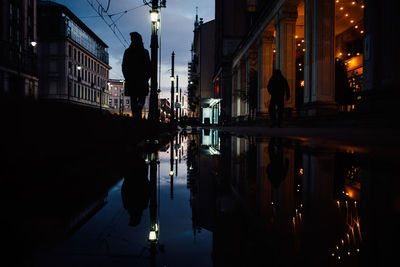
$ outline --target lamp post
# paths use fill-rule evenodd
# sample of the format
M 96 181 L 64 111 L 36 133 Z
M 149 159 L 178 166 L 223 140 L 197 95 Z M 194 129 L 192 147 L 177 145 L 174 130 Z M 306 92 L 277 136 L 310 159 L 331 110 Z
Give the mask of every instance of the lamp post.
M 170 196 L 171 200 L 173 199 L 174 195 L 173 187 L 174 179 L 174 161 L 173 163 L 174 158 L 174 154 L 173 139 L 171 139 L 170 144 L 170 178 Z
M 182 99 L 182 90 L 180 87 L 179 94 L 179 101 L 181 105 L 179 111 L 180 121 L 182 121 L 182 108 L 183 104 Z
M 151 46 L 151 88 L 150 92 L 149 111 L 149 116 L 150 120 L 154 121 L 158 121 L 159 112 L 158 109 L 158 103 L 157 80 L 157 74 L 158 52 L 158 36 L 157 32 L 158 14 L 159 5 L 158 4 L 159 0 L 152 0 L 151 6 L 152 10 L 150 11 L 150 15 L 152 26 L 151 43 L 150 48 Z
M 174 123 L 175 118 L 174 99 L 174 83 L 175 79 L 174 72 L 174 59 L 175 55 L 174 50 L 171 55 L 171 90 L 171 117 L 170 122 L 173 123 Z
M 175 104 L 176 106 L 175 110 L 176 112 L 176 119 L 178 122 L 179 118 L 179 104 L 178 93 L 179 81 L 179 77 L 177 74 L 176 79 L 176 94 L 175 92 L 176 98 Z

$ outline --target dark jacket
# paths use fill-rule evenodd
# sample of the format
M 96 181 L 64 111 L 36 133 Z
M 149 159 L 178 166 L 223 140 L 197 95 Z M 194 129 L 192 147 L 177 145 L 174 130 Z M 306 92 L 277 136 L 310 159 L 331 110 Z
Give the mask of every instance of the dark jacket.
M 149 86 L 148 82 L 151 75 L 151 64 L 148 50 L 147 50 L 141 45 L 132 45 L 127 49 L 126 48 L 123 58 L 122 67 L 122 71 L 125 78 L 125 95 L 130 96 L 134 96 L 139 97 L 148 95 L 149 90 Z
M 288 83 L 279 70 L 275 70 L 272 77 L 271 77 L 267 86 L 268 91 L 271 95 L 271 102 L 274 103 L 283 105 L 284 99 L 285 94 L 286 96 L 287 101 L 288 100 L 290 96 L 290 92 Z

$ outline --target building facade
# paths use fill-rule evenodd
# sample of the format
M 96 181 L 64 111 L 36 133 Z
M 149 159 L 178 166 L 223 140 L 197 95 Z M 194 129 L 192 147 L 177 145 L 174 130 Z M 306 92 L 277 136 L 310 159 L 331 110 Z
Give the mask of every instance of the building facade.
M 331 114 L 354 112 L 385 113 L 389 115 L 396 113 L 394 101 L 399 94 L 399 69 L 397 62 L 399 51 L 390 46 L 399 39 L 397 32 L 399 26 L 389 22 L 395 18 L 393 2 L 388 1 L 380 2 L 376 1 L 300 0 L 274 0 L 270 1 L 258 1 L 255 7 L 254 23 L 234 54 L 232 64 L 232 118 L 240 119 L 268 118 L 268 109 L 270 96 L 267 90 L 267 85 L 274 69 L 280 69 L 288 81 L 290 89 L 290 99 L 285 101 L 285 118 L 296 116 L 316 116 Z
M 0 94 L 24 97 L 28 97 L 36 99 L 38 94 L 37 60 L 36 49 L 37 40 L 36 19 L 37 12 L 36 5 L 36 0 L 3 0 L 0 4 L 0 51 L 1 55 L 0 66 Z
M 114 79 L 109 79 L 108 82 L 108 91 L 107 89 L 108 97 L 108 104 L 110 113 L 120 115 L 128 116 L 132 116 L 131 105 L 131 101 L 130 96 L 126 96 L 125 93 L 125 82 L 124 80 Z
M 40 63 L 39 70 L 39 76 L 40 80 L 39 89 L 39 98 L 49 100 L 58 100 L 101 109 L 109 109 L 109 100 L 106 93 L 110 67 L 108 63 L 109 58 L 107 50 L 108 46 L 65 6 L 49 1 L 38 1 L 38 55 Z
M 215 74 L 213 80 L 216 92 L 218 87 L 217 97 L 222 99 L 221 104 L 221 119 L 228 122 L 232 116 L 232 57 L 238 46 L 248 31 L 249 20 L 251 12 L 252 2 L 255 1 L 237 0 L 215 0 L 215 66 L 214 70 Z
M 192 60 L 189 64 L 191 67 L 189 73 L 189 92 L 196 99 L 195 106 L 196 119 L 198 117 L 201 123 L 212 124 L 218 124 L 220 113 L 220 99 L 218 98 L 219 90 L 215 91 L 213 81 L 215 62 L 215 20 L 204 23 L 202 19 L 198 20 L 198 16 L 196 13 L 196 19 L 194 25 L 194 37 L 192 47 Z
M 286 117 L 295 116 L 310 116 L 335 113 L 340 111 L 347 112 L 354 110 L 357 103 L 358 94 L 362 89 L 364 48 L 363 43 L 365 33 L 364 22 L 364 15 L 365 5 L 364 1 L 349 1 L 345 2 L 333 0 L 315 1 L 289 0 L 281 1 L 267 1 L 265 5 L 259 7 L 257 20 L 235 54 L 233 62 L 233 82 L 242 95 L 254 96 L 254 101 L 244 101 L 239 97 L 233 98 L 232 113 L 235 118 L 246 117 L 250 119 L 268 117 L 268 109 L 270 96 L 267 90 L 267 85 L 274 69 L 279 69 L 287 80 L 290 88 L 290 99 L 285 101 L 285 113 Z

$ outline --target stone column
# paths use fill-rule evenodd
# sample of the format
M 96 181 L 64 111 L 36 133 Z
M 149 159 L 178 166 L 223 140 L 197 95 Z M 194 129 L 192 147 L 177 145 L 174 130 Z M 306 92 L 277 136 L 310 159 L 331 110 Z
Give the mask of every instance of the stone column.
M 258 41 L 258 85 L 257 112 L 259 117 L 266 117 L 268 113 L 268 108 L 270 100 L 270 95 L 267 90 L 268 81 L 272 75 L 273 71 L 273 44 L 274 40 L 273 31 L 263 31 L 263 32 Z
M 287 102 L 285 97 L 285 108 L 295 108 L 295 90 L 296 68 L 296 46 L 295 39 L 296 31 L 297 9 L 297 5 L 285 5 L 278 13 L 275 20 L 276 36 L 276 46 L 277 50 L 276 57 L 276 67 L 282 71 L 283 76 L 287 79 L 290 89 L 290 98 Z
M 306 44 L 305 65 L 304 111 L 305 115 L 314 115 L 326 113 L 332 113 L 336 111 L 334 88 L 334 68 L 335 38 L 335 4 L 334 0 L 305 0 L 305 42 Z
M 247 97 L 248 95 L 247 104 L 247 114 L 249 117 L 249 119 L 254 119 L 257 109 L 257 99 L 258 87 L 257 82 L 258 84 L 258 78 L 257 74 L 258 70 L 258 50 L 257 43 L 255 43 L 250 47 L 249 51 L 247 75 Z
M 245 59 L 241 58 L 239 63 L 238 70 L 238 76 L 237 83 L 238 87 L 236 88 L 237 100 L 236 104 L 237 106 L 236 108 L 237 114 L 235 115 L 240 116 L 244 114 L 243 110 L 243 106 L 241 96 L 243 91 L 245 91 L 246 79 L 246 66 Z
M 238 98 L 236 95 L 236 91 L 238 88 L 238 75 L 239 71 L 238 70 L 238 66 L 234 66 L 233 70 L 232 81 L 232 117 L 236 117 L 238 112 L 237 111 L 237 104 Z

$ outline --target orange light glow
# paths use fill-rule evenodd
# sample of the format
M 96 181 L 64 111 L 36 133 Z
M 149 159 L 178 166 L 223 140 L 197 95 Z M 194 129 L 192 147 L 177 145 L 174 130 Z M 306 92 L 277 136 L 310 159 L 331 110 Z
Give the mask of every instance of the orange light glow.
M 300 81 L 300 86 L 303 87 L 304 87 L 304 80 Z M 301 170 L 302 170 L 302 169 L 301 168 Z

